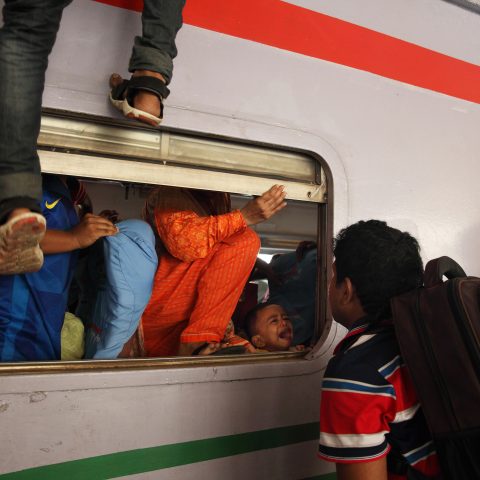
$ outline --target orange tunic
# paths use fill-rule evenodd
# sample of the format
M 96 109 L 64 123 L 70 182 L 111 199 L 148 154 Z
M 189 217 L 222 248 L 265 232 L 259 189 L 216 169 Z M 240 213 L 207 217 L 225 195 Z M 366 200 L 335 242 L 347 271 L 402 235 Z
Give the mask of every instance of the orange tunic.
M 243 216 L 239 211 L 218 215 L 203 216 L 199 208 L 192 210 L 177 210 L 166 204 L 164 208 L 155 209 L 155 222 L 158 234 L 166 250 L 159 258 L 159 266 L 156 274 L 151 298 L 142 318 L 142 326 L 145 351 L 148 356 L 168 356 L 177 354 L 180 342 L 186 343 L 207 341 L 218 342 L 223 338 L 226 328 L 254 264 L 260 245 L 257 235 L 246 226 Z

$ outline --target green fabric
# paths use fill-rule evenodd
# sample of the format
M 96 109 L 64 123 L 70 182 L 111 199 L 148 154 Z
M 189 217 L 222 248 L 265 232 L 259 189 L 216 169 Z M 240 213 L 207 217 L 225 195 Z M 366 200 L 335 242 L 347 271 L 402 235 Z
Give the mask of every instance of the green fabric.
M 66 312 L 64 322 L 61 333 L 61 360 L 67 361 L 70 360 L 79 360 L 83 358 L 85 345 L 84 340 L 84 326 L 82 321 L 72 313 Z

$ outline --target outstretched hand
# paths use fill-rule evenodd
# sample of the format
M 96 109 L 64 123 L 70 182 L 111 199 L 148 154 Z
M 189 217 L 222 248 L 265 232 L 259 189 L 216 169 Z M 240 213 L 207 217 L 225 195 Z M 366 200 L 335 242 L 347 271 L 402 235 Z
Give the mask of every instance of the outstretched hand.
M 248 202 L 240 211 L 244 218 L 247 225 L 254 225 L 263 222 L 275 214 L 286 206 L 285 197 L 287 196 L 283 186 L 279 185 L 274 185 L 260 196 Z

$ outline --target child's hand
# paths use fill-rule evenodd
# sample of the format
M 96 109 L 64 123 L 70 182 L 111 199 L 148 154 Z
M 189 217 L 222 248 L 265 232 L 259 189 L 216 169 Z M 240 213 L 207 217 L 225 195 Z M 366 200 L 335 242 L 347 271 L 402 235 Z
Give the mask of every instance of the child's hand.
M 110 221 L 102 217 L 90 214 L 86 214 L 82 219 L 81 222 L 70 231 L 78 244 L 78 248 L 85 248 L 91 245 L 100 238 L 107 236 L 115 235 L 118 231 L 117 227 Z
M 304 345 L 295 345 L 297 346 L 293 346 L 288 350 L 296 352 L 302 351 L 306 351 L 310 349 Z

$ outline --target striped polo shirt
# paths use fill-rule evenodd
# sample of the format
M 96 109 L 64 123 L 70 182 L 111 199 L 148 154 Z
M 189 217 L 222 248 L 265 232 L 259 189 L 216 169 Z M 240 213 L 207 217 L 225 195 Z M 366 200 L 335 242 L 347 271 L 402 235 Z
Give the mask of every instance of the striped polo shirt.
M 387 323 L 374 331 L 367 331 L 369 317 L 356 322 L 346 336 L 336 348 L 334 356 L 329 362 L 322 385 L 319 456 L 324 460 L 340 463 L 370 462 L 388 454 L 387 463 L 394 457 L 403 458 L 412 469 L 411 474 L 419 473 L 434 479 L 439 473 L 438 461 L 431 438 L 410 377 L 400 354 L 393 327 Z M 395 476 L 389 472 L 389 478 L 407 478 L 400 476 Z

